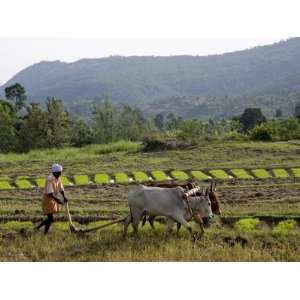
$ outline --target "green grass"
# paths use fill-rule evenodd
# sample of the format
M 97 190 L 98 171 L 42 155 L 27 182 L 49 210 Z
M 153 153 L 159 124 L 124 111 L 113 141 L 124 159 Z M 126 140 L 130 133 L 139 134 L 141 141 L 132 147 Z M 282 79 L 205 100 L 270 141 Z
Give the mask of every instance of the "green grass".
M 289 176 L 288 172 L 286 170 L 282 169 L 273 169 L 272 171 L 275 177 L 278 178 L 288 178 Z
M 149 180 L 149 179 L 146 173 L 145 173 L 141 171 L 136 171 L 132 172 L 132 173 L 134 177 L 135 181 L 141 183 L 150 181 Z
M 238 221 L 234 224 L 234 229 L 239 232 L 249 232 L 254 230 L 255 229 L 256 229 L 260 222 L 258 219 L 248 218 L 246 219 L 242 219 Z
M 122 226 L 116 225 L 81 237 L 70 233 L 67 224 L 58 222 L 51 227 L 49 235 L 45 237 L 42 232 L 34 233 L 27 238 L 16 232 L 22 228 L 31 228 L 31 224 L 24 223 L 20 226 L 16 224 L 9 224 L 8 229 L 12 230 L 12 234 L 2 237 L 0 247 L 0 261 L 91 261 L 116 262 L 127 261 L 131 262 L 136 261 L 157 262 L 161 261 L 208 262 L 214 261 L 221 262 L 283 261 L 300 261 L 299 246 L 299 232 L 294 231 L 292 235 L 282 237 L 271 234 L 269 229 L 247 231 L 245 238 L 246 243 L 243 247 L 239 242 L 234 242 L 239 233 L 229 228 L 222 228 L 215 226 L 205 229 L 205 233 L 201 240 L 195 243 L 191 242 L 191 237 L 186 229 L 182 229 L 177 237 L 174 231 L 170 236 L 166 237 L 164 225 L 157 224 L 157 229 L 154 231 L 149 228 L 148 224 L 144 227 L 139 229 L 140 235 L 138 241 L 134 236 L 130 225 L 128 236 L 126 240 L 122 239 Z M 102 224 L 102 222 L 94 222 L 86 227 Z
M 108 174 L 104 173 L 98 173 L 100 174 L 96 174 L 94 178 L 95 183 L 100 184 L 108 184 L 110 180 L 110 176 L 109 178 Z
M 78 185 L 88 185 L 89 183 L 89 177 L 86 175 L 75 175 L 74 178 L 75 184 Z
M 12 231 L 18 231 L 22 229 L 32 229 L 33 225 L 32 222 L 28 221 L 23 222 L 17 221 L 11 221 L 1 224 L 0 225 L 0 229 L 3 230 Z
M 240 179 L 253 179 L 253 178 L 246 170 L 242 169 L 231 169 L 232 174 L 237 178 Z
M 295 177 L 300 178 L 300 168 L 292 168 L 291 170 L 294 176 Z
M 110 174 L 121 170 L 125 170 L 131 173 L 137 170 L 194 170 L 247 168 L 245 169 L 268 168 L 272 165 L 278 165 L 279 161 L 282 168 L 295 168 L 300 165 L 300 156 L 298 153 L 299 145 L 287 142 L 274 143 L 252 142 L 219 142 L 203 142 L 194 148 L 181 150 L 169 150 L 158 153 L 144 153 L 141 151 L 134 151 L 142 146 L 138 143 L 134 144 L 132 148 L 128 148 L 125 152 L 119 150 L 125 150 L 119 145 L 111 145 L 109 151 L 118 151 L 107 153 L 106 146 L 100 145 L 94 145 L 81 148 L 72 148 L 41 150 L 31 152 L 24 154 L 0 154 L 0 169 L 4 169 L 6 174 L 21 175 L 25 174 L 31 177 L 43 177 L 49 170 L 54 162 L 62 163 L 64 170 L 64 175 L 69 176 L 76 174 L 97 174 L 100 170 Z
M 189 177 L 186 173 L 182 171 L 174 170 L 175 171 L 171 171 L 171 176 L 176 179 L 179 180 L 185 180 L 189 179 Z
M 163 181 L 167 180 L 167 174 L 166 176 L 165 172 L 158 170 L 156 171 L 152 171 L 151 173 L 155 180 L 159 181 Z
M 32 185 L 30 181 L 29 181 L 27 176 L 18 176 L 16 180 L 15 179 L 15 183 L 17 187 L 17 188 L 22 189 L 28 189 L 32 188 Z
M 10 180 L 9 176 L 0 176 L 0 181 L 9 181 Z
M 295 228 L 297 224 L 298 223 L 294 220 L 287 220 L 280 222 L 275 228 L 274 226 L 273 233 L 275 235 L 287 235 L 292 232 Z
M 209 172 L 214 178 L 224 180 L 230 179 L 229 175 L 223 170 L 210 170 Z
M 204 173 L 201 171 L 191 171 L 191 174 L 195 179 L 200 180 L 208 180 L 209 178 L 209 176 L 208 176 Z
M 129 181 L 129 179 L 127 174 L 123 172 L 117 172 L 119 173 L 115 173 L 115 178 L 117 183 L 122 184 L 127 184 Z
M 0 181 L 0 190 L 14 189 L 13 188 L 15 187 L 12 187 L 10 183 L 7 181 Z
M 37 150 L 33 150 L 27 153 L 22 154 L 12 153 L 4 154 L 0 154 L 0 162 L 25 161 L 32 161 L 30 160 L 38 161 L 43 160 L 52 161 L 60 161 L 82 159 L 94 158 L 99 155 L 106 154 L 121 152 L 129 152 L 133 153 L 141 150 L 142 146 L 139 142 L 124 141 L 114 142 L 114 143 L 94 145 L 88 145 L 80 148 L 74 147 L 68 147 L 60 149 L 52 148 L 54 149 Z
M 252 171 L 255 177 L 261 179 L 267 179 L 271 178 L 271 175 L 269 174 L 267 170 L 263 169 L 253 169 Z
M 46 183 L 46 179 L 44 178 L 38 178 L 36 179 L 35 180 L 35 181 L 38 187 L 40 188 L 44 188 Z

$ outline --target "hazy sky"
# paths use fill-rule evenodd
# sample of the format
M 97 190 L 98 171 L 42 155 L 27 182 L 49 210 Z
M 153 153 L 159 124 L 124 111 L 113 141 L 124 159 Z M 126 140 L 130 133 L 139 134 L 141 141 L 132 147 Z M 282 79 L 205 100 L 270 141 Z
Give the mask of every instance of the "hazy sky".
M 164 56 L 173 55 L 181 55 L 185 54 L 192 55 L 201 55 L 218 54 L 240 50 L 260 45 L 272 44 L 284 38 L 213 38 L 209 39 L 205 38 L 193 39 L 186 38 L 166 39 L 116 39 L 69 38 L 0 38 L 0 85 L 4 83 L 18 72 L 30 65 L 43 60 L 59 60 L 67 62 L 75 61 L 84 58 L 93 58 L 106 57 L 112 55 L 122 55 L 126 56 L 133 55 L 160 55 Z

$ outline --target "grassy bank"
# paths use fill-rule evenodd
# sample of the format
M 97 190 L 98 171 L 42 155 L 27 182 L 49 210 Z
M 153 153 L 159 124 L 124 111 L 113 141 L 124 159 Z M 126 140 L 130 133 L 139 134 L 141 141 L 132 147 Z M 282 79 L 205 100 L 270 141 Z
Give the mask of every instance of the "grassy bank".
M 142 170 L 187 170 L 185 169 L 195 170 L 205 168 L 268 168 L 271 166 L 289 167 L 300 166 L 300 146 L 296 144 L 287 142 L 268 143 L 256 142 L 209 142 L 184 150 L 173 150 L 161 152 L 145 153 L 141 152 L 141 145 L 137 143 L 124 142 L 108 145 L 93 145 L 81 148 L 70 148 L 55 150 L 33 151 L 26 154 L 0 154 L 0 168 L 5 170 L 5 175 L 15 176 L 19 175 L 36 176 L 45 176 L 49 171 L 50 166 L 54 161 L 63 164 L 66 175 L 79 174 L 95 174 L 103 172 L 135 171 Z

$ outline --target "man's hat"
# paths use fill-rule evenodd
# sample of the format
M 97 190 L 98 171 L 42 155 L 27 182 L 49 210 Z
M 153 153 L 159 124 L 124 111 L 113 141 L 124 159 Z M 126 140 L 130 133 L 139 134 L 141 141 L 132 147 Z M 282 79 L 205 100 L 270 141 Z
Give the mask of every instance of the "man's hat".
M 52 167 L 52 171 L 53 173 L 58 172 L 62 172 L 63 168 L 61 165 L 57 164 L 53 164 Z

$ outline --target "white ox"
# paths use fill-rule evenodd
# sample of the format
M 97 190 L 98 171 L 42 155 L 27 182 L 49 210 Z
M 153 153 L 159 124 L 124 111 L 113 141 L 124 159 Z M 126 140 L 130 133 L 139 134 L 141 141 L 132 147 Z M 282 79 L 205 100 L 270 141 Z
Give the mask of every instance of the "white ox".
M 195 240 L 195 236 L 190 225 L 188 224 L 187 220 L 194 219 L 200 226 L 202 235 L 204 233 L 202 218 L 212 218 L 211 202 L 210 202 L 209 197 L 204 196 L 198 197 L 187 197 L 184 191 L 181 187 L 169 188 L 149 187 L 140 185 L 129 191 L 128 197 L 128 201 L 130 212 L 124 223 L 124 237 L 126 237 L 129 224 L 132 223 L 132 225 L 136 234 L 138 233 L 138 225 L 144 215 L 152 216 L 165 216 L 168 220 L 168 225 L 173 224 L 174 221 L 186 227 L 191 234 L 193 239 Z

